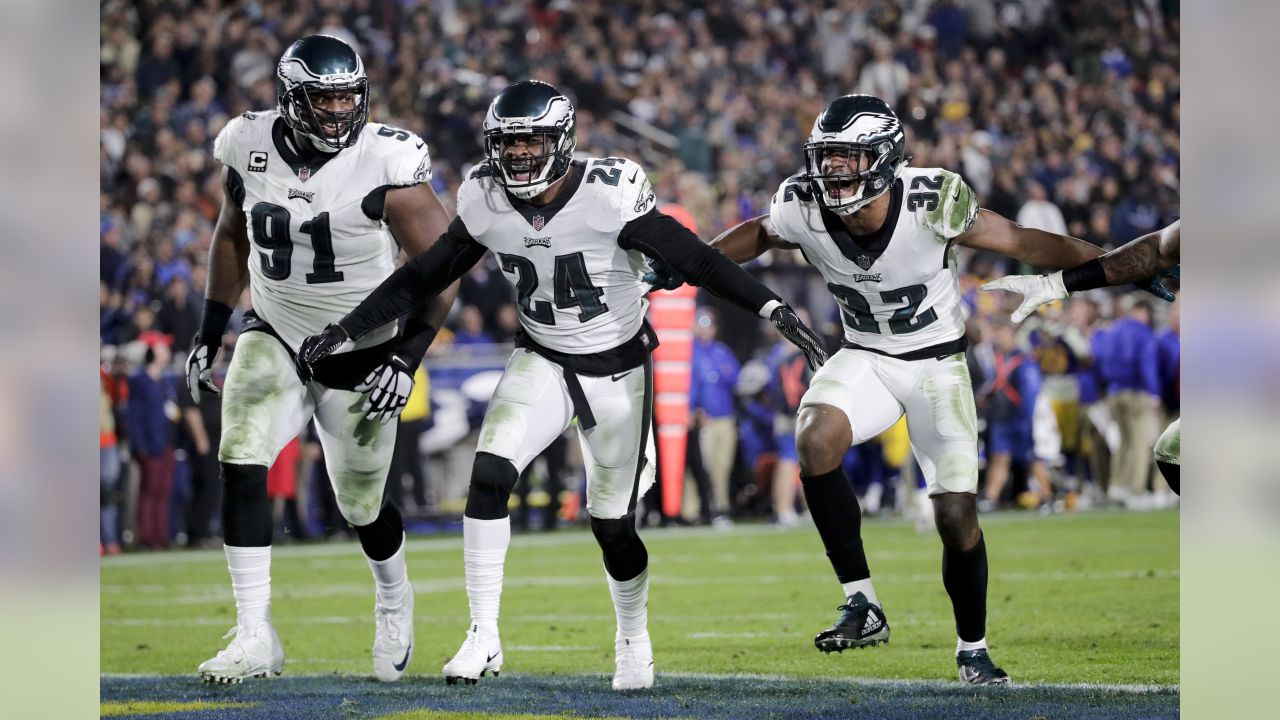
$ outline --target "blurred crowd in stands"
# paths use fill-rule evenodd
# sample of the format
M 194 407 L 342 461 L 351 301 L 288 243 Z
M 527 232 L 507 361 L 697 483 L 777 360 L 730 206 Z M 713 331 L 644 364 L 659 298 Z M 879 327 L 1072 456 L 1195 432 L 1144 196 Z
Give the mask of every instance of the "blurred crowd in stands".
M 662 201 L 687 208 L 705 239 L 766 209 L 781 180 L 803 169 L 801 146 L 817 114 L 833 96 L 861 91 L 885 98 L 904 121 L 913 165 L 960 170 L 987 208 L 1025 224 L 1113 247 L 1171 222 L 1179 213 L 1179 21 L 1177 0 L 852 0 L 800 1 L 552 0 L 506 3 L 459 0 L 326 0 L 303 4 L 280 1 L 108 0 L 101 5 L 101 482 L 104 549 L 217 542 L 217 401 L 195 406 L 182 388 L 181 365 L 198 329 L 210 239 L 223 194 L 210 144 L 230 116 L 275 106 L 274 62 L 293 39 L 316 31 L 341 36 L 361 51 L 372 87 L 372 118 L 417 132 L 433 146 L 434 187 L 449 208 L 461 177 L 481 155 L 479 124 L 491 97 L 511 80 L 532 77 L 552 82 L 577 100 L 579 152 L 633 157 L 646 167 Z M 1178 413 L 1178 311 L 1148 296 L 1099 290 L 1014 328 L 1006 320 L 1010 299 L 976 292 L 983 280 L 1024 269 L 1002 257 L 967 254 L 962 259 L 971 324 L 971 364 L 984 432 L 984 506 L 1070 507 L 1108 500 L 1143 509 L 1166 502 L 1146 460 L 1160 421 Z M 688 517 L 727 526 L 730 516 L 760 515 L 795 522 L 794 446 L 787 441 L 794 386 L 782 381 L 794 359 L 762 326 L 710 297 L 701 297 L 698 353 Z M 501 357 L 517 326 L 512 290 L 490 258 L 465 276 L 457 308 L 427 362 L 458 369 L 458 358 Z M 303 436 L 272 488 L 286 536 L 344 533 L 326 492 L 319 447 Z M 849 462 L 867 507 L 909 507 L 913 473 L 905 430 L 895 427 L 878 442 L 851 451 Z M 425 516 L 451 508 L 455 488 L 424 476 L 417 438 L 431 427 L 437 396 L 423 388 L 398 460 L 393 493 Z M 835 338 L 840 333 L 832 299 L 799 257 L 775 250 L 753 268 Z M 551 487 L 543 527 L 575 513 L 574 442 L 537 464 L 540 480 Z

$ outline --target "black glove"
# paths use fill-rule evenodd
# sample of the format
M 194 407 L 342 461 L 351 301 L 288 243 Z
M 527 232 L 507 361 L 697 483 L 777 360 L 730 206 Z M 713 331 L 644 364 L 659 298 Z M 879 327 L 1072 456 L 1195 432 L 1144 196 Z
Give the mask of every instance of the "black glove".
M 660 259 L 650 257 L 646 257 L 646 263 L 651 270 L 642 277 L 643 281 L 651 285 L 651 290 L 674 290 L 685 284 L 685 278 L 676 270 Z
M 821 340 L 810 328 L 806 326 L 789 306 L 783 305 L 774 310 L 770 318 L 771 322 L 786 339 L 795 345 L 805 354 L 810 370 L 815 371 L 823 365 L 828 357 Z
M 208 343 L 204 342 L 201 335 L 197 334 L 193 341 L 193 347 L 186 361 L 186 379 L 188 389 L 194 402 L 200 404 L 202 392 L 208 392 L 215 396 L 220 394 L 220 389 L 212 382 L 212 367 L 216 359 L 220 344 Z
M 1168 302 L 1172 302 L 1177 298 L 1174 294 L 1164 287 L 1162 280 L 1167 277 L 1180 278 L 1180 264 L 1165 270 L 1146 281 L 1136 283 L 1137 287 L 1150 293 Z
M 406 405 L 414 386 L 414 368 L 407 359 L 396 353 L 391 353 L 385 362 L 374 369 L 354 389 L 368 394 L 362 408 L 369 419 L 384 425 L 399 417 Z
M 195 403 L 200 403 L 202 391 L 219 396 L 220 391 L 212 380 L 212 368 L 222 344 L 222 339 L 233 311 L 231 307 L 215 300 L 205 299 L 200 328 L 193 341 L 193 347 L 186 361 L 186 376 L 188 389 Z
M 347 332 L 338 324 L 334 323 L 326 326 L 321 333 L 306 338 L 301 345 L 296 358 L 296 368 L 298 376 L 304 383 L 310 382 L 314 374 L 314 364 L 325 357 L 331 354 L 348 339 Z

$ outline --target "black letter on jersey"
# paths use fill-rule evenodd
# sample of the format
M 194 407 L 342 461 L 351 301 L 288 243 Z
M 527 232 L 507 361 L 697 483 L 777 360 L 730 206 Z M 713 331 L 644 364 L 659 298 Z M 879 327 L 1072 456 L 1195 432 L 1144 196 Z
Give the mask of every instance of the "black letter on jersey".
M 943 179 L 940 175 L 932 178 L 926 178 L 922 176 L 915 177 L 912 181 L 910 189 L 914 191 L 922 187 L 927 188 L 933 192 L 913 192 L 908 195 L 907 200 L 908 210 L 913 212 L 923 205 L 929 211 L 937 210 L 939 199 L 938 190 L 942 188 Z
M 537 272 L 532 262 L 524 257 L 498 253 L 503 271 L 517 274 L 517 287 L 518 303 L 524 315 L 534 321 L 546 325 L 555 325 L 555 319 L 550 303 L 543 301 L 533 301 L 531 297 L 538 286 Z
M 784 186 L 784 196 L 783 201 L 788 202 L 793 200 L 798 197 L 805 202 L 812 202 L 813 198 L 811 190 L 806 188 L 799 184 L 791 183 Z
M 285 280 L 290 276 L 293 247 L 290 231 L 291 215 L 286 208 L 265 202 L 258 202 L 250 211 L 253 239 L 258 245 L 270 251 L 270 256 L 261 252 L 259 256 L 263 274 L 271 280 Z M 335 272 L 335 258 L 329 224 L 329 214 L 325 212 L 301 224 L 300 230 L 311 236 L 314 253 L 314 272 L 306 274 L 307 284 L 319 284 L 343 281 L 343 272 Z
M 270 255 L 259 253 L 261 268 L 264 275 L 273 280 L 285 280 L 291 273 L 291 257 L 293 248 L 289 230 L 290 214 L 287 209 L 267 202 L 259 202 L 252 207 L 250 214 L 254 240 L 262 247 L 270 251 Z
M 604 291 L 592 285 L 586 268 L 584 255 L 580 252 L 572 254 L 557 256 L 555 260 L 555 273 L 554 277 L 556 306 L 562 310 L 580 306 L 582 310 L 577 317 L 580 322 L 585 322 L 607 312 L 607 304 L 600 302 L 600 297 L 604 295 Z

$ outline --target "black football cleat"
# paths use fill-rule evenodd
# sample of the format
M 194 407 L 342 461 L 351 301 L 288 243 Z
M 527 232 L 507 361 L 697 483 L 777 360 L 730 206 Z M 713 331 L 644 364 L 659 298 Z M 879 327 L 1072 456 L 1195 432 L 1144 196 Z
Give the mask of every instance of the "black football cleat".
M 835 624 L 817 635 L 814 641 L 815 647 L 824 652 L 841 652 L 845 649 L 869 647 L 888 642 L 890 633 L 889 625 L 880 606 L 870 603 L 862 592 L 858 592 L 848 598 L 846 604 L 839 606 L 841 615 Z
M 960 679 L 965 682 L 976 685 L 987 685 L 1006 684 L 1010 682 L 1008 674 L 994 663 L 986 649 L 976 649 L 978 650 L 962 651 L 958 652 L 956 659 Z

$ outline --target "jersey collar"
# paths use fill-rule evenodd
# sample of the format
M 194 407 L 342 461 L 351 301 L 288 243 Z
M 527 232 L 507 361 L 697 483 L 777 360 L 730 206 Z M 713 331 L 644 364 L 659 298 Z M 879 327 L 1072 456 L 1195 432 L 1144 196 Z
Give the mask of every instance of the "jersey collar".
M 301 182 L 305 182 L 313 176 L 328 162 L 336 157 L 338 153 L 323 153 L 317 152 L 314 157 L 305 160 L 298 155 L 286 140 L 285 136 L 286 126 L 282 118 L 277 118 L 272 128 L 272 139 L 277 152 L 288 165 Z
M 585 172 L 586 162 L 581 160 L 571 162 L 570 176 L 563 181 L 567 184 L 552 201 L 545 205 L 536 205 L 503 191 L 514 210 L 520 213 L 535 231 L 541 231 L 552 219 L 570 200 L 576 193 L 581 183 Z
M 854 235 L 850 234 L 839 216 L 828 209 L 818 200 L 818 205 L 825 230 L 842 254 L 864 270 L 868 270 L 885 251 L 892 238 L 900 212 L 903 190 L 902 179 L 896 179 L 890 191 L 891 195 L 890 203 L 884 223 L 877 231 L 866 235 Z

